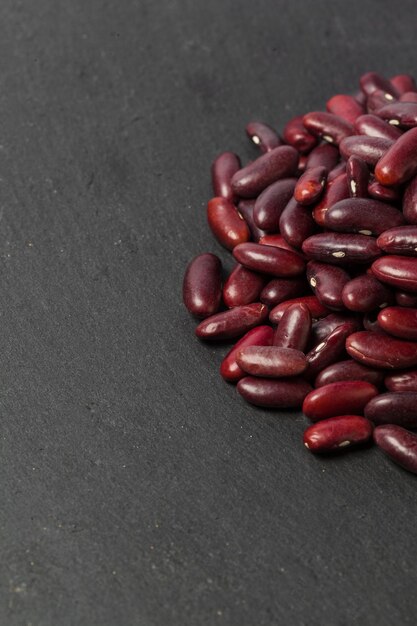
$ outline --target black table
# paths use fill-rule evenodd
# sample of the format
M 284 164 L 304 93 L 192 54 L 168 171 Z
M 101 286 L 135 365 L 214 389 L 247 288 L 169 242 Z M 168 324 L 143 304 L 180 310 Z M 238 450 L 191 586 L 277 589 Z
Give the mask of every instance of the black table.
M 186 262 L 200 251 L 213 251 L 232 266 L 230 257 L 213 239 L 206 224 L 205 204 L 210 195 L 209 166 L 216 153 L 231 148 L 247 160 L 258 154 L 245 137 L 244 126 L 249 119 L 262 119 L 280 128 L 291 115 L 320 108 L 332 93 L 354 91 L 361 72 L 415 73 L 415 2 L 371 0 L 367 2 L 187 0 L 57 0 L 4 0 L 0 6 L 1 312 L 1 598 L 0 623 L 5 626 L 293 626 L 399 625 L 416 623 L 416 479 L 392 464 L 375 448 L 326 459 L 308 454 L 299 440 L 306 422 L 302 415 L 255 410 L 218 376 L 218 365 L 227 348 L 204 345 L 193 336 L 194 323 L 181 303 L 181 281 Z

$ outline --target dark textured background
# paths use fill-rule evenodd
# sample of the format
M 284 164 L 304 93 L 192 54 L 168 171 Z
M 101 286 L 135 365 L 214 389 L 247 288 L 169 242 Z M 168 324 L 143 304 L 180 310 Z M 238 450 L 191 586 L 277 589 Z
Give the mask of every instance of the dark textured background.
M 209 235 L 205 215 L 211 159 L 220 151 L 231 148 L 247 159 L 257 154 L 244 135 L 244 123 L 255 117 L 281 127 L 290 115 L 321 107 L 333 92 L 355 90 L 359 74 L 370 69 L 390 74 L 416 71 L 416 3 L 373 0 L 367 2 L 190 0 L 2 0 L 0 7 L 0 265 L 1 287 L 0 626 L 292 626 L 416 624 L 416 480 L 371 448 L 327 460 L 309 455 L 300 444 L 304 418 L 249 407 L 217 375 L 223 349 L 201 344 L 193 336 L 194 324 L 180 302 L 182 274 L 188 259 L 203 250 L 227 256 Z

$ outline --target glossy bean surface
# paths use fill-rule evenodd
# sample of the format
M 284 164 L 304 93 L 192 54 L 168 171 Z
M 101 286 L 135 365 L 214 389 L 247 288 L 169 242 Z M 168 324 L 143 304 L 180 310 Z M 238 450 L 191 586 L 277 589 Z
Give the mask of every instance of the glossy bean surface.
M 331 364 L 319 373 L 315 380 L 314 386 L 317 388 L 330 383 L 350 380 L 351 381 L 360 380 L 368 382 L 379 388 L 384 382 L 384 371 L 369 368 L 352 359 L 348 359 Z
M 417 435 L 397 425 L 382 425 L 375 428 L 373 436 L 376 444 L 396 463 L 408 471 L 413 473 L 417 473 Z
M 222 286 L 222 265 L 220 260 L 216 255 L 209 253 L 199 255 L 192 260 L 187 267 L 184 277 L 183 284 L 183 300 L 188 311 L 197 317 L 202 318 L 208 317 L 216 313 L 220 309 Z
M 244 305 L 259 301 L 260 294 L 267 281 L 265 277 L 248 269 L 241 265 L 237 264 L 225 282 L 223 289 L 223 301 L 228 308 Z
M 303 116 L 296 116 L 288 121 L 283 130 L 283 137 L 286 142 L 298 150 L 302 154 L 310 152 L 317 143 L 317 139 L 307 130 L 303 124 Z
M 306 374 L 310 381 L 315 379 L 320 372 L 329 365 L 339 360 L 344 353 L 346 340 L 352 332 L 354 327 L 351 323 L 348 322 L 336 327 L 322 342 L 312 348 L 307 355 L 308 368 Z
M 357 118 L 354 125 L 355 129 L 359 135 L 366 135 L 371 137 L 394 141 L 401 136 L 401 131 L 380 118 L 376 115 L 366 114 Z
M 326 106 L 327 111 L 336 115 L 342 118 L 352 125 L 357 118 L 365 112 L 364 107 L 352 96 L 344 94 L 336 94 L 327 101 Z
M 308 343 L 311 329 L 311 315 L 310 311 L 306 305 L 302 304 L 294 304 L 288 307 L 284 312 L 280 320 L 273 339 L 273 345 L 282 348 L 290 348 L 304 352 Z
M 349 234 L 328 232 L 314 235 L 305 240 L 302 246 L 302 250 L 308 258 L 333 264 L 360 263 L 358 264 L 368 263 L 377 258 L 381 253 L 374 238 L 366 235 L 356 234 Z
M 417 176 L 414 176 L 408 183 L 406 186 L 403 198 L 403 213 L 406 220 L 409 224 L 416 225 L 417 223 Z
M 269 307 L 273 307 L 284 301 L 303 295 L 306 290 L 306 281 L 302 278 L 294 278 L 292 279 L 273 279 L 266 284 L 260 295 L 260 301 L 269 306 Z
M 365 409 L 365 416 L 370 420 L 376 424 L 396 424 L 408 428 L 417 428 L 417 392 L 401 392 L 400 393 L 392 392 L 381 394 L 370 400 Z
M 397 101 L 388 94 L 381 90 L 377 89 L 374 92 L 367 96 L 366 103 L 366 109 L 368 113 L 378 115 L 381 108 L 382 108 L 394 101 Z
M 384 331 L 393 336 L 405 339 L 417 341 L 417 308 L 405 308 L 397 306 L 392 306 L 384 309 L 378 314 L 378 322 L 380 326 Z
M 353 155 L 348 160 L 346 164 L 346 168 L 347 180 L 350 196 L 354 198 L 366 198 L 368 194 L 369 172 L 368 166 L 363 160 L 358 157 Z
M 319 344 L 325 340 L 335 328 L 345 323 L 351 323 L 352 332 L 356 332 L 362 329 L 362 325 L 359 317 L 348 313 L 344 314 L 340 313 L 332 313 L 316 321 L 312 324 L 311 335 L 312 345 L 314 346 Z
M 265 325 L 261 325 L 248 331 L 231 349 L 226 355 L 222 361 L 220 368 L 220 373 L 224 380 L 235 383 L 246 375 L 244 371 L 238 366 L 236 358 L 238 353 L 242 348 L 255 345 L 256 346 L 268 346 L 272 344 L 274 333 L 272 327 Z
M 417 126 L 417 102 L 395 102 L 385 106 L 378 110 L 378 116 L 385 120 L 391 125 L 396 126 L 400 126 L 407 129 Z
M 297 180 L 294 178 L 286 178 L 278 181 L 267 187 L 258 197 L 255 202 L 253 215 L 256 225 L 263 230 L 267 232 L 278 232 L 279 219 L 283 211 L 292 197 Z
M 262 378 L 247 376 L 239 381 L 237 387 L 238 391 L 247 402 L 257 406 L 273 408 L 300 408 L 306 395 L 312 390 L 311 386 L 304 380 L 298 377 L 278 379 Z
M 356 156 L 360 158 L 366 163 L 371 166 L 375 166 L 378 162 L 388 151 L 393 145 L 393 140 L 363 135 L 353 135 L 343 140 L 340 145 L 340 151 L 343 157 L 347 159 L 351 156 Z M 385 183 L 381 180 L 380 182 Z
M 268 186 L 279 179 L 293 176 L 296 172 L 298 164 L 298 153 L 292 146 L 280 146 L 264 154 L 248 165 L 234 174 L 231 183 L 233 192 L 240 197 L 249 198 L 255 197 Z
M 323 166 L 320 166 L 312 168 L 308 168 L 298 180 L 294 190 L 294 199 L 300 204 L 305 205 L 309 205 L 317 201 L 322 193 L 325 186 L 327 175 L 327 169 Z
M 368 366 L 384 369 L 403 369 L 417 365 L 417 343 L 398 339 L 382 333 L 367 331 L 362 331 L 352 334 L 347 338 L 346 345 L 346 349 L 349 355 L 356 360 Z
M 373 199 L 365 198 L 350 198 L 338 202 L 328 209 L 324 217 L 324 226 L 333 231 L 377 236 L 391 228 L 403 225 L 405 221 L 401 211 L 387 204 Z
M 365 381 L 340 381 L 319 387 L 308 394 L 304 400 L 302 410 L 305 415 L 314 422 L 336 416 L 353 414 L 363 416 L 365 407 L 372 398 L 378 395 L 378 389 L 373 385 Z
M 275 130 L 270 126 L 262 122 L 253 121 L 246 124 L 246 132 L 249 138 L 254 144 L 260 148 L 261 152 L 266 153 L 277 147 L 281 146 L 282 142 Z
M 377 244 L 382 250 L 388 254 L 392 254 L 417 256 L 417 225 L 409 225 L 407 226 L 401 226 L 394 228 L 387 229 L 378 237 Z
M 341 268 L 327 264 L 321 263 L 317 261 L 309 261 L 307 265 L 307 279 L 314 293 L 323 305 L 332 310 L 339 310 L 344 308 L 344 304 L 342 298 L 342 291 L 346 283 L 350 281 L 350 277 L 348 273 Z
M 298 203 L 295 198 L 291 198 L 281 215 L 279 219 L 279 230 L 282 235 L 290 246 L 300 249 L 304 240 L 316 232 L 317 228 L 316 223 L 312 216 L 311 209 Z
M 307 158 L 306 169 L 312 169 L 318 167 L 324 167 L 328 173 L 335 168 L 339 160 L 339 152 L 336 146 L 327 143 L 323 143 L 313 148 Z
M 349 198 L 350 194 L 346 171 L 331 181 L 329 179 L 326 188 L 322 197 L 318 204 L 314 206 L 313 213 L 313 218 L 316 223 L 324 228 L 324 221 L 326 213 L 331 206 L 344 199 Z
M 395 142 L 380 159 L 375 168 L 375 178 L 382 184 L 388 186 L 392 186 L 401 184 L 407 181 L 417 174 L 417 128 L 413 128 L 402 135 Z
M 397 305 L 403 307 L 413 307 L 417 308 L 417 294 L 414 294 L 402 291 L 395 291 L 395 300 Z
M 370 421 L 361 416 L 355 415 L 342 415 L 322 420 L 308 427 L 304 433 L 303 441 L 306 448 L 315 453 L 320 453 L 338 450 L 343 450 L 354 445 L 364 443 L 370 439 L 372 435 L 373 427 Z
M 375 72 L 367 72 L 360 77 L 360 86 L 362 90 L 366 95 L 371 95 L 375 90 L 380 90 L 390 95 L 394 98 L 398 96 L 398 92 L 394 84 L 384 77 L 379 74 Z
M 319 111 L 313 111 L 303 116 L 303 123 L 304 125 L 310 133 L 319 137 L 330 143 L 338 145 L 344 139 L 355 133 L 354 129 L 351 123 L 340 117 L 331 113 Z
M 266 246 L 261 244 L 251 243 L 246 243 L 235 247 L 233 250 L 233 255 L 238 262 L 248 268 L 258 272 L 279 277 L 291 277 L 299 275 L 304 271 L 305 264 L 302 258 L 297 254 L 286 249 L 273 246 Z
M 399 289 L 415 293 L 417 292 L 417 258 L 392 255 L 388 255 L 376 260 L 372 265 L 372 271 L 377 278 L 383 282 Z
M 231 250 L 240 243 L 249 241 L 250 237 L 250 231 L 245 221 L 235 206 L 227 199 L 221 197 L 217 197 L 210 200 L 207 207 L 207 215 L 208 223 L 214 235 L 225 248 Z
M 270 313 L 270 321 L 275 324 L 279 323 L 285 311 L 294 304 L 304 304 L 309 310 L 312 318 L 319 318 L 327 315 L 331 312 L 320 302 L 316 296 L 304 296 L 295 298 L 282 302 L 273 308 Z
M 380 184 L 378 181 L 373 180 L 368 186 L 368 195 L 373 198 L 380 201 L 388 203 L 396 203 L 400 201 L 401 197 L 400 193 L 398 189 L 393 187 L 390 188 Z
M 261 324 L 268 318 L 268 307 L 261 303 L 254 303 L 249 305 L 239 306 L 223 312 L 218 313 L 207 318 L 197 326 L 195 333 L 199 338 L 209 340 L 223 340 L 238 337 L 242 335 L 255 326 Z
M 255 199 L 243 199 L 238 202 L 237 208 L 240 214 L 241 214 L 247 225 L 250 233 L 250 237 L 252 241 L 257 242 L 268 233 L 258 227 L 255 222 L 253 213 L 254 213 Z
M 417 369 L 404 370 L 406 371 L 392 373 L 387 375 L 384 380 L 384 383 L 389 392 L 394 392 L 411 392 L 409 391 L 417 392 Z
M 345 284 L 342 293 L 342 301 L 345 307 L 353 312 L 368 313 L 378 308 L 382 308 L 393 303 L 394 298 L 394 294 L 388 287 L 384 285 L 373 276 L 369 274 L 361 274 Z
M 417 91 L 415 80 L 411 75 L 407 74 L 400 74 L 394 76 L 390 78 L 390 82 L 399 94 L 403 94 L 408 91 Z
M 213 192 L 215 197 L 223 197 L 233 203 L 236 199 L 236 197 L 231 187 L 231 180 L 233 176 L 241 167 L 241 163 L 239 158 L 234 152 L 223 152 L 216 157 L 212 164 L 211 171 Z
M 237 354 L 237 363 L 247 374 L 254 376 L 271 378 L 290 377 L 299 375 L 306 369 L 307 365 L 306 358 L 303 352 L 294 349 L 271 346 L 260 347 L 258 346 L 249 346 L 241 349 Z

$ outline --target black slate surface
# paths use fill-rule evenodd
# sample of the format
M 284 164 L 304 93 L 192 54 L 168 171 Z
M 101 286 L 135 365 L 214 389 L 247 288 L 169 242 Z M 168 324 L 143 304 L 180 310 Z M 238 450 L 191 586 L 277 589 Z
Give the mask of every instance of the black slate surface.
M 144 626 L 400 625 L 416 623 L 416 479 L 392 464 L 375 449 L 348 453 L 335 460 L 308 455 L 299 441 L 306 421 L 300 416 L 257 410 L 245 404 L 217 375 L 224 348 L 202 345 L 193 336 L 194 323 L 181 304 L 181 278 L 187 261 L 202 250 L 229 256 L 214 241 L 206 226 L 205 203 L 210 195 L 209 168 L 212 158 L 222 149 L 236 150 L 245 160 L 256 156 L 242 130 L 249 119 L 260 118 L 281 128 L 290 115 L 321 107 L 331 94 L 355 89 L 360 73 L 372 69 L 388 74 L 415 72 L 415 2 L 361 1 L 342 2 L 316 1 L 148 0 L 3 0 L 0 6 L 0 164 L 1 388 L 0 623 L 4 626 Z

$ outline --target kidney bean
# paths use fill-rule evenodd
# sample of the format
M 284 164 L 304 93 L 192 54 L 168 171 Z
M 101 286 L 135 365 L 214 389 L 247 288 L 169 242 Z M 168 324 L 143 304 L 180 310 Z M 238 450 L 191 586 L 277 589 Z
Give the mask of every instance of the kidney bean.
M 400 74 L 402 75 L 397 75 L 391 78 L 390 82 L 400 96 L 402 94 L 409 91 L 417 91 L 416 84 L 412 76 L 405 74 Z
M 400 97 L 399 101 L 402 102 L 408 102 L 417 103 L 417 92 L 407 92 L 403 94 Z
M 358 91 L 354 93 L 354 97 L 356 101 L 364 107 L 365 107 L 366 103 L 366 95 L 362 90 L 358 90 Z
M 381 328 L 390 335 L 401 338 L 411 340 L 417 340 L 417 308 L 405 308 L 396 306 L 386 308 L 378 314 L 378 322 Z
M 299 176 L 305 171 L 308 157 L 309 156 L 304 154 L 300 154 L 299 158 L 298 167 L 297 171 L 296 176 Z
M 417 174 L 417 128 L 413 128 L 405 133 L 398 139 L 395 142 L 379 160 L 375 168 L 375 178 L 382 184 L 388 186 L 393 186 L 401 184 L 410 179 Z
M 277 181 L 265 189 L 258 197 L 255 203 L 253 215 L 256 225 L 265 231 L 270 232 L 277 232 L 280 217 L 287 204 L 292 197 L 297 180 L 294 178 L 285 178 Z
M 364 235 L 379 235 L 388 229 L 400 226 L 404 224 L 404 217 L 401 211 L 389 205 L 373 199 L 365 198 L 350 198 L 338 202 L 328 209 L 324 216 L 324 226 L 329 229 L 344 233 L 358 233 Z
M 389 95 L 385 93 L 381 90 L 376 90 L 367 97 L 366 104 L 366 109 L 369 114 L 379 114 L 380 109 L 390 103 L 396 100 Z
M 311 134 L 308 131 L 303 124 L 303 116 L 296 116 L 287 122 L 284 128 L 283 135 L 284 140 L 290 145 L 303 154 L 311 151 L 317 143 L 317 139 Z
M 360 85 L 363 92 L 368 96 L 378 89 L 395 98 L 399 96 L 397 89 L 394 84 L 377 73 L 375 72 L 368 72 L 361 76 L 360 81 Z
M 259 301 L 259 296 L 267 281 L 265 277 L 250 270 L 239 264 L 237 264 L 225 282 L 223 289 L 223 301 L 228 308 L 249 304 Z
M 417 435 L 408 431 L 400 426 L 390 424 L 375 427 L 374 433 L 374 441 L 393 461 L 405 469 L 413 473 L 417 473 Z
M 349 355 L 363 364 L 378 368 L 387 369 L 402 369 L 417 365 L 417 343 L 400 340 L 381 333 L 368 331 L 362 331 L 350 335 L 346 342 L 346 349 Z
M 353 135 L 343 140 L 339 147 L 342 156 L 346 159 L 353 155 L 359 157 L 369 165 L 371 166 L 375 166 L 394 144 L 393 140 L 380 138 L 381 137 L 373 137 L 365 135 Z M 379 181 L 384 184 L 384 181 Z
M 417 102 L 395 102 L 385 106 L 378 110 L 378 116 L 387 121 L 390 125 L 403 127 L 407 129 L 415 127 L 417 124 Z
M 327 179 L 327 183 L 328 185 L 333 182 L 333 181 L 338 178 L 343 176 L 342 175 L 346 176 L 346 163 L 344 162 L 340 162 L 331 170 L 329 172 Z
M 292 277 L 301 274 L 305 268 L 305 264 L 302 258 L 297 254 L 286 249 L 273 246 L 266 246 L 261 244 L 251 243 L 246 243 L 235 247 L 233 250 L 233 255 L 237 261 L 249 269 L 278 277 Z
M 384 372 L 382 371 L 369 368 L 351 359 L 350 359 L 334 363 L 328 366 L 319 373 L 315 380 L 314 385 L 316 388 L 335 382 L 351 380 L 360 380 L 368 382 L 377 387 L 383 386 L 384 378 Z
M 345 172 L 332 181 L 328 181 L 327 187 L 321 200 L 313 209 L 313 220 L 319 225 L 323 227 L 324 225 L 324 218 L 326 213 L 330 206 L 341 200 L 349 197 L 349 190 L 346 173 Z
M 377 314 L 378 316 L 378 311 L 372 311 L 372 312 L 365 314 L 362 320 L 364 330 L 375 332 L 376 333 L 385 334 L 380 327 L 378 323 Z
M 233 192 L 241 197 L 250 198 L 256 196 L 267 187 L 274 182 L 279 179 L 293 176 L 296 172 L 298 164 L 298 153 L 292 146 L 280 146 L 264 154 L 234 174 L 231 184 Z
M 188 265 L 184 276 L 183 285 L 183 300 L 188 311 L 197 317 L 201 318 L 205 318 L 214 314 L 219 310 L 221 301 L 221 293 L 222 280 L 221 276 L 222 266 L 220 259 L 216 255 L 209 253 L 196 256 Z
M 365 409 L 365 416 L 370 420 L 376 424 L 395 424 L 409 428 L 417 428 L 417 413 L 416 409 L 417 403 L 417 392 L 403 392 L 397 393 L 391 392 L 382 394 L 370 400 Z
M 249 229 L 251 235 L 251 239 L 255 242 L 257 242 L 263 237 L 267 234 L 265 230 L 259 229 L 254 220 L 253 214 L 255 203 L 254 199 L 249 200 L 240 200 L 238 204 L 238 211 L 243 217 Z
M 274 324 L 278 324 L 287 308 L 295 304 L 302 304 L 306 305 L 310 312 L 311 316 L 315 319 L 328 315 L 330 311 L 320 303 L 316 296 L 305 296 L 303 297 L 294 298 L 283 302 L 273 308 L 270 313 L 270 321 Z
M 346 169 L 347 179 L 350 196 L 354 198 L 358 197 L 361 198 L 366 198 L 368 194 L 369 170 L 367 164 L 361 159 L 353 155 L 348 160 L 346 164 Z
M 215 197 L 222 197 L 233 203 L 237 199 L 231 188 L 231 180 L 233 176 L 241 167 L 241 163 L 239 157 L 232 152 L 223 152 L 216 157 L 212 164 L 211 171 L 213 192 Z
M 400 130 L 389 124 L 377 116 L 370 114 L 365 114 L 356 119 L 354 126 L 359 135 L 365 135 L 371 137 L 395 141 L 402 134 Z
M 311 327 L 311 315 L 310 311 L 306 305 L 301 303 L 289 306 L 284 312 L 279 323 L 274 336 L 273 345 L 282 348 L 290 348 L 304 352 L 306 348 L 309 339 Z
M 395 301 L 398 306 L 407 307 L 417 307 L 417 294 L 411 294 L 406 292 L 400 291 L 395 291 Z
M 324 167 L 329 172 L 335 168 L 339 160 L 339 152 L 336 146 L 327 143 L 323 143 L 313 148 L 308 156 L 306 164 L 306 169 L 312 169 L 318 167 Z
M 344 352 L 346 339 L 353 332 L 353 325 L 347 322 L 336 327 L 322 342 L 310 350 L 306 356 L 308 365 L 306 376 L 312 381 L 324 368 L 340 359 L 341 356 Z
M 251 141 L 260 148 L 261 152 L 266 153 L 277 147 L 281 146 L 282 142 L 275 130 L 268 125 L 262 122 L 252 121 L 247 124 L 246 129 L 246 133 Z
M 386 376 L 384 380 L 385 387 L 391 392 L 417 392 L 417 369 L 413 369 L 404 371 L 393 373 Z
M 263 303 L 254 303 L 247 305 L 234 307 L 233 309 L 218 313 L 207 318 L 197 326 L 195 331 L 198 338 L 209 340 L 223 340 L 238 337 L 242 335 L 255 326 L 259 325 L 267 319 L 268 315 L 268 309 Z
M 312 324 L 311 334 L 312 344 L 313 346 L 322 343 L 334 329 L 347 322 L 351 324 L 352 332 L 356 332 L 362 329 L 362 325 L 360 319 L 356 316 L 346 314 L 334 313 L 322 318 Z
M 306 283 L 304 278 L 294 278 L 292 279 L 273 279 L 267 283 L 267 284 L 263 289 L 260 295 L 260 301 L 270 307 L 273 307 L 280 303 L 292 298 L 302 295 L 306 290 Z
M 363 415 L 365 407 L 370 400 L 378 394 L 377 388 L 373 385 L 365 381 L 341 381 L 328 384 L 313 390 L 305 397 L 302 408 L 303 413 L 310 419 L 315 422 L 320 420 L 342 415 Z
M 344 415 L 325 419 L 312 425 L 305 430 L 303 439 L 305 447 L 315 453 L 321 453 L 344 449 L 353 445 L 364 443 L 369 440 L 372 435 L 373 427 L 370 421 L 363 417 L 354 415 Z
M 281 234 L 268 234 L 270 235 L 265 235 L 259 240 L 259 244 L 272 246 L 285 249 L 293 252 L 298 255 L 302 258 L 304 258 L 300 251 L 290 246 Z
M 312 235 L 317 229 L 316 224 L 312 216 L 310 208 L 299 204 L 293 197 L 288 203 L 281 215 L 279 221 L 279 229 L 281 234 L 290 246 L 297 248 L 301 248 L 304 239 Z
M 400 226 L 391 228 L 384 231 L 377 239 L 377 245 L 383 250 L 389 254 L 393 254 L 417 256 L 417 228 L 416 224 L 411 226 Z
M 297 377 L 278 379 L 262 378 L 247 376 L 239 381 L 237 387 L 238 391 L 246 401 L 257 406 L 273 408 L 300 408 L 306 395 L 311 391 L 311 387 L 306 381 L 301 378 Z
M 330 309 L 337 310 L 343 309 L 344 305 L 342 299 L 342 291 L 344 287 L 350 280 L 350 276 L 341 268 L 322 263 L 315 261 L 309 261 L 307 265 L 307 279 L 314 293 L 323 305 Z
M 344 264 L 353 262 L 362 264 L 371 262 L 380 255 L 380 251 L 376 244 L 376 240 L 370 236 L 328 232 L 314 235 L 305 240 L 302 246 L 302 249 L 307 258 L 334 264 Z
M 235 383 L 246 375 L 244 371 L 238 366 L 236 359 L 237 353 L 243 348 L 254 345 L 257 346 L 267 346 L 272 344 L 274 334 L 274 330 L 269 326 L 264 325 L 262 326 L 258 326 L 248 331 L 231 349 L 224 358 L 220 367 L 220 373 L 224 380 Z
M 207 207 L 207 215 L 208 223 L 214 235 L 223 246 L 231 251 L 238 243 L 247 242 L 250 238 L 250 231 L 245 221 L 234 205 L 227 199 L 221 197 L 217 197 L 210 200 Z
M 382 308 L 393 303 L 394 297 L 393 293 L 386 286 L 381 283 L 373 276 L 369 274 L 363 274 L 356 277 L 345 284 L 341 296 L 344 306 L 350 310 L 356 312 L 368 313 L 377 308 Z
M 373 180 L 368 186 L 368 192 L 369 196 L 377 200 L 388 203 L 397 203 L 400 199 L 400 194 L 398 189 L 391 187 L 391 188 L 383 186 L 377 181 Z
M 403 198 L 403 203 L 402 207 L 404 216 L 407 222 L 410 224 L 417 225 L 417 176 L 414 176 L 409 182 L 406 187 Z
M 307 205 L 314 203 L 322 193 L 325 186 L 327 175 L 327 169 L 323 166 L 316 167 L 307 169 L 303 175 L 299 179 L 294 190 L 294 199 L 300 204 Z
M 303 124 L 311 134 L 318 136 L 328 142 L 337 145 L 345 138 L 354 134 L 354 129 L 352 125 L 344 119 L 334 114 L 320 111 L 313 111 L 303 116 Z
M 417 258 L 391 255 L 389 256 L 384 256 L 374 262 L 371 269 L 374 275 L 382 282 L 409 292 L 417 293 Z
M 248 375 L 269 378 L 291 377 L 299 375 L 306 369 L 307 365 L 306 358 L 303 352 L 289 348 L 282 348 L 274 346 L 261 347 L 255 346 L 249 346 L 240 350 L 237 355 L 237 363 Z
M 342 118 L 352 125 L 358 117 L 364 113 L 364 108 L 353 96 L 342 94 L 338 94 L 327 100 L 326 107 L 327 111 L 336 115 Z

